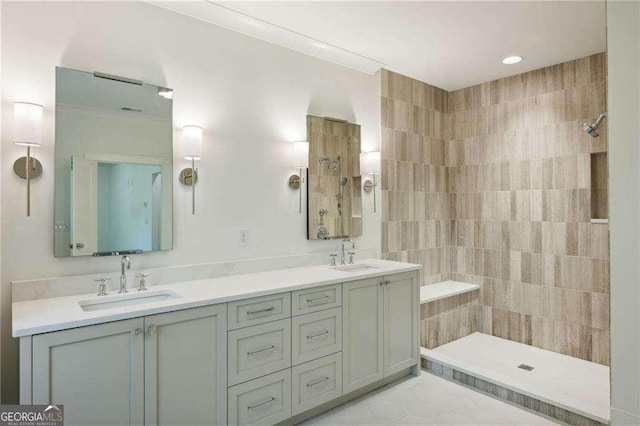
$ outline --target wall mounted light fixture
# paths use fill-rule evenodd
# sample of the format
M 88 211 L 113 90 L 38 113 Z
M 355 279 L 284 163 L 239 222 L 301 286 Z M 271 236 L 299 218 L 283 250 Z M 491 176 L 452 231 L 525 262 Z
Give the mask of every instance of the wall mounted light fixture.
M 360 168 L 361 176 L 368 175 L 372 175 L 373 181 L 367 179 L 363 184 L 363 188 L 366 193 L 369 193 L 373 191 L 374 201 L 374 212 L 377 212 L 376 192 L 377 184 L 376 176 L 381 173 L 381 152 L 367 152 L 360 154 Z
M 299 190 L 299 213 L 302 213 L 302 190 L 301 186 L 303 179 L 303 170 L 309 168 L 309 142 L 305 141 L 293 142 L 293 167 L 299 169 L 299 175 L 291 175 L 288 181 L 289 188 L 293 190 Z
M 30 202 L 31 180 L 38 177 L 42 174 L 42 164 L 36 159 L 31 156 L 31 149 L 37 147 L 41 147 L 43 110 L 43 106 L 35 104 L 18 102 L 14 104 L 14 144 L 27 147 L 27 155 L 16 160 L 13 167 L 14 172 L 20 177 L 27 180 L 27 216 L 30 216 L 31 209 Z
M 179 179 L 182 184 L 192 187 L 192 214 L 195 214 L 195 185 L 198 180 L 198 171 L 195 166 L 195 162 L 202 159 L 202 152 L 203 130 L 201 127 L 193 125 L 187 125 L 189 126 L 184 126 L 182 132 L 184 159 L 191 161 L 191 168 L 185 168 L 180 172 Z

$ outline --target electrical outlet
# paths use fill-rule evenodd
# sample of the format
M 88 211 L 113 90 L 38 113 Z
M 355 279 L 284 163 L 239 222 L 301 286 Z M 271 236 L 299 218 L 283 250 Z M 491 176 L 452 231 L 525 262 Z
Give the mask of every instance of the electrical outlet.
M 240 247 L 245 247 L 249 245 L 249 229 L 245 228 L 239 228 L 238 231 L 238 242 Z

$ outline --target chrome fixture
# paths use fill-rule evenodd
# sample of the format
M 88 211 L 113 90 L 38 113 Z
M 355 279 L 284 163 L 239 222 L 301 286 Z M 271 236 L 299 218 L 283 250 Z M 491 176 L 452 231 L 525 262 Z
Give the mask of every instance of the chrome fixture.
M 31 210 L 31 180 L 38 177 L 42 174 L 42 164 L 36 159 L 32 157 L 32 148 L 41 147 L 42 132 L 43 106 L 31 103 L 16 102 L 14 105 L 14 145 L 26 146 L 27 150 L 27 157 L 21 157 L 16 160 L 14 164 L 13 169 L 17 176 L 26 180 L 27 188 L 27 201 L 26 206 L 27 216 L 30 216 Z
M 150 275 L 147 273 L 140 273 L 136 275 L 139 279 L 140 277 L 138 291 L 146 291 L 147 289 L 146 285 L 147 279 L 147 277 Z
M 372 175 L 373 179 L 373 182 L 367 179 L 363 185 L 363 190 L 367 193 L 373 192 L 374 200 L 374 212 L 377 212 L 376 190 L 378 185 L 376 176 L 381 173 L 381 153 L 379 152 L 368 152 L 360 154 L 360 169 L 361 175 Z
M 179 179 L 182 184 L 192 187 L 192 214 L 195 215 L 195 185 L 198 180 L 198 170 L 195 166 L 196 162 L 202 159 L 202 152 L 203 130 L 201 127 L 193 125 L 183 126 L 183 139 L 184 159 L 192 162 L 190 168 L 185 168 L 180 172 Z
M 327 167 L 330 172 L 338 171 L 339 173 L 338 187 L 339 191 L 336 196 L 337 200 L 337 208 L 339 223 L 339 229 L 335 231 L 337 236 L 346 236 L 344 230 L 344 225 L 343 208 L 345 187 L 349 180 L 343 176 L 343 158 L 341 155 L 337 155 L 335 160 L 330 157 L 326 157 L 320 156 L 318 160 L 320 164 L 327 162 Z
M 305 141 L 293 142 L 293 167 L 299 170 L 299 175 L 290 175 L 288 182 L 289 188 L 293 190 L 299 190 L 299 213 L 302 213 L 302 192 L 301 185 L 304 180 L 303 174 L 303 170 L 309 168 L 309 142 Z
M 99 283 L 98 286 L 98 291 L 97 296 L 105 296 L 107 295 L 106 288 L 106 282 L 110 280 L 110 278 L 106 278 L 102 277 L 101 278 L 94 280 Z
M 606 111 L 605 113 L 600 114 L 594 123 L 590 125 L 589 124 L 585 122 L 582 126 L 586 133 L 590 135 L 591 137 L 595 138 L 599 136 L 599 135 L 596 131 L 596 130 L 607 115 Z
M 355 242 L 351 239 L 343 239 L 341 245 L 341 259 L 340 263 L 341 265 L 345 265 L 345 260 L 346 256 L 345 249 L 345 243 L 351 243 L 352 249 L 355 250 Z
M 336 263 L 337 253 L 331 253 L 330 256 L 330 265 L 331 267 L 336 266 Z
M 328 214 L 329 212 L 327 209 L 323 208 L 319 210 L 320 221 L 319 219 L 319 224 L 317 228 L 317 235 L 319 239 L 328 239 L 330 235 L 330 233 L 327 227 L 325 226 L 324 221 L 324 216 Z
M 125 268 L 130 269 L 131 268 L 131 264 L 130 259 L 128 256 L 123 256 L 121 259 L 121 269 L 120 284 L 120 288 L 119 293 L 123 294 L 128 292 L 127 291 L 126 284 L 127 280 L 125 272 Z
M 354 264 L 354 259 L 355 253 L 354 251 L 350 251 L 348 252 L 349 258 L 349 264 Z
M 318 160 L 319 163 L 322 164 L 325 162 L 329 163 L 327 165 L 327 166 L 330 171 L 335 171 L 338 169 L 340 160 L 341 160 L 341 156 L 338 155 L 336 159 L 337 160 L 334 160 L 329 157 L 320 157 Z

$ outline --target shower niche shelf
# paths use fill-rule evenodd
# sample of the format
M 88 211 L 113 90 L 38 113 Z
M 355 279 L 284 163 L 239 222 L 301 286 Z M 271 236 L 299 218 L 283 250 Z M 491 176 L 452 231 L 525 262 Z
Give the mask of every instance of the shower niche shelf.
M 591 223 L 608 223 L 608 165 L 606 152 L 600 152 L 598 153 L 592 153 L 590 157 L 591 179 Z

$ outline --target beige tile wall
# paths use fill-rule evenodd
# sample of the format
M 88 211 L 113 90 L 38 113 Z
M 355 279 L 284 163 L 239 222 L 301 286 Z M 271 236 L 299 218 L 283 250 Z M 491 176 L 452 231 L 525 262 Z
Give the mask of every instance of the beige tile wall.
M 591 224 L 591 153 L 607 151 L 606 131 L 603 126 L 600 138 L 592 139 L 580 128 L 583 122 L 592 120 L 606 110 L 606 74 L 604 53 L 449 93 L 448 113 L 445 117 L 446 159 L 451 207 L 451 268 L 453 279 L 481 284 L 481 330 L 505 338 L 604 364 L 609 364 L 609 319 L 608 226 Z
M 421 276 L 423 284 L 447 280 L 450 264 L 448 256 L 449 217 L 446 189 L 446 174 L 443 132 L 446 92 L 429 85 L 386 70 L 382 70 L 382 182 L 382 256 L 386 259 L 418 263 L 424 266 Z
M 593 119 L 606 110 L 606 63 L 604 53 L 448 93 L 389 71 L 382 72 L 383 256 L 390 259 L 406 260 L 423 264 L 423 284 L 449 279 L 480 284 L 480 331 L 603 364 L 610 364 L 608 225 L 590 223 L 592 211 L 591 154 L 607 152 L 606 119 L 599 131 L 600 137 L 593 139 L 581 129 L 582 123 Z M 444 143 L 444 162 L 439 150 L 443 139 Z
M 461 338 L 478 331 L 479 290 L 469 292 L 422 304 L 421 307 L 421 346 L 430 349 L 434 348 Z

